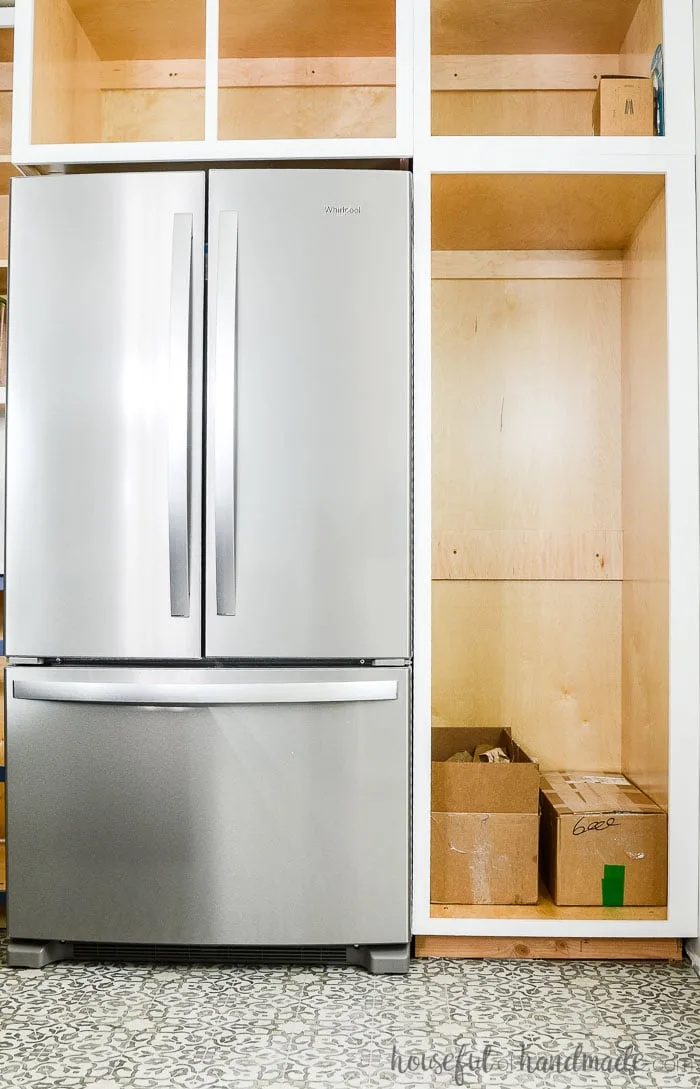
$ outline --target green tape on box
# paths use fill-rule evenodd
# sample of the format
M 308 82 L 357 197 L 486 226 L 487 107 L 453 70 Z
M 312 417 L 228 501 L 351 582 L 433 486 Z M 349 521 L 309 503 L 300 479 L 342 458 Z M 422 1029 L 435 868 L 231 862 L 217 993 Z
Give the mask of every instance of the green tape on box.
M 624 906 L 625 867 L 620 865 L 604 865 L 604 876 L 602 880 L 602 905 L 607 907 Z

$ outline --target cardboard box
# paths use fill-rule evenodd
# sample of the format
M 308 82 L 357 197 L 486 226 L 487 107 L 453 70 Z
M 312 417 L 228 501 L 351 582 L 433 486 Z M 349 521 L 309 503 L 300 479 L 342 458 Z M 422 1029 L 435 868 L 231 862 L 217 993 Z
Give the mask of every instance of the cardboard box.
M 655 802 L 620 774 L 603 775 L 595 773 L 547 773 L 541 780 L 541 831 L 540 854 L 544 879 L 556 904 L 576 906 L 661 906 L 667 903 L 667 815 Z
M 538 897 L 538 814 L 539 768 L 511 738 L 510 730 L 499 727 L 434 727 L 432 736 L 431 901 L 438 903 L 490 904 L 534 904 Z M 511 758 L 512 763 L 447 763 L 449 756 L 466 749 L 473 750 L 482 743 L 503 748 Z
M 601 79 L 594 106 L 593 121 L 595 134 L 622 136 L 654 135 L 654 114 L 653 85 L 650 77 L 605 76 Z

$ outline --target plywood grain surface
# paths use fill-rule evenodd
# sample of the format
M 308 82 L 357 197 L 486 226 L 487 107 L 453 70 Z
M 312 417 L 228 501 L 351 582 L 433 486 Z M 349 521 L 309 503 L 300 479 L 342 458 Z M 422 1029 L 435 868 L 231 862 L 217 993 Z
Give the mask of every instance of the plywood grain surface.
M 35 143 L 99 141 L 101 133 L 101 103 L 99 89 L 99 63 L 97 54 L 67 0 L 34 0 L 34 58 L 32 104 L 32 138 Z
M 395 90 L 387 87 L 278 87 L 222 89 L 219 96 L 219 138 L 224 139 L 249 139 L 391 137 L 395 136 Z
M 585 136 L 593 135 L 593 109 L 595 92 L 591 91 L 471 91 L 434 91 L 431 97 L 432 135 L 508 135 L 541 136 L 572 135 Z
M 205 0 L 70 0 L 70 5 L 99 58 L 103 60 L 122 60 L 179 58 L 184 57 L 203 58 L 205 49 Z
M 637 226 L 663 188 L 663 176 L 651 175 L 444 174 L 433 177 L 432 220 L 432 250 L 526 250 L 549 249 L 582 250 L 625 249 Z
M 539 577 L 561 578 L 562 568 L 580 563 L 581 534 L 613 534 L 621 529 L 620 393 L 620 283 L 613 280 L 493 280 L 442 280 L 433 282 L 433 541 L 439 547 L 448 534 L 493 533 L 521 534 L 500 545 L 513 561 L 520 552 L 526 578 L 533 562 L 543 562 L 537 533 L 550 534 L 552 569 Z M 610 561 L 619 578 L 619 560 L 611 538 Z M 529 533 L 534 555 L 525 552 Z M 596 563 L 595 548 L 586 563 Z
M 395 54 L 395 0 L 262 0 L 220 0 L 220 57 L 229 57 L 378 56 L 391 56 Z
M 480 725 L 497 723 L 511 726 L 516 739 L 540 762 L 543 770 L 616 770 L 620 769 L 621 639 L 621 584 L 617 582 L 433 581 L 433 723 L 441 725 Z
M 432 0 L 432 50 L 434 54 L 563 53 L 596 53 L 619 52 L 640 0 Z
M 668 781 L 669 620 L 668 487 L 669 461 L 665 235 L 665 202 L 662 194 L 642 222 L 626 254 L 622 296 L 623 423 L 622 464 L 622 500 L 626 581 L 623 593 L 622 633 L 623 659 L 622 690 L 622 755 L 624 772 L 663 807 L 667 805 Z
M 204 89 L 196 89 L 107 91 L 103 93 L 103 126 L 102 141 L 107 142 L 156 140 L 195 140 L 204 138 Z

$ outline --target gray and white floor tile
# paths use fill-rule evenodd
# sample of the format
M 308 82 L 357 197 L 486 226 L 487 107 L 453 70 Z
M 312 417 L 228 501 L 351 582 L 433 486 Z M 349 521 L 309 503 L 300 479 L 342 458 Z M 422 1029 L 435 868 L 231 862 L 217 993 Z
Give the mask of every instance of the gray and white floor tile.
M 214 966 L 141 966 L 65 963 L 37 972 L 0 968 L 0 1089 L 345 1089 L 438 1089 L 456 1085 L 533 1089 L 700 1089 L 700 981 L 688 965 L 624 963 L 436 960 L 413 962 L 408 977 L 373 977 L 355 968 Z

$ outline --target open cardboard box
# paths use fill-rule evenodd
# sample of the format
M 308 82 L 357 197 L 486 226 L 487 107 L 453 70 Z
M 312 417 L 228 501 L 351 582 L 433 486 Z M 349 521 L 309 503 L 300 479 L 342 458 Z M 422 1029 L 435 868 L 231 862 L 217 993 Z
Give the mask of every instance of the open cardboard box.
M 534 904 L 538 897 L 539 768 L 512 738 L 509 729 L 501 727 L 433 727 L 432 736 L 431 901 L 438 903 L 492 904 Z M 466 749 L 471 751 L 483 744 L 501 747 L 510 757 L 511 763 L 447 763 L 449 757 Z

